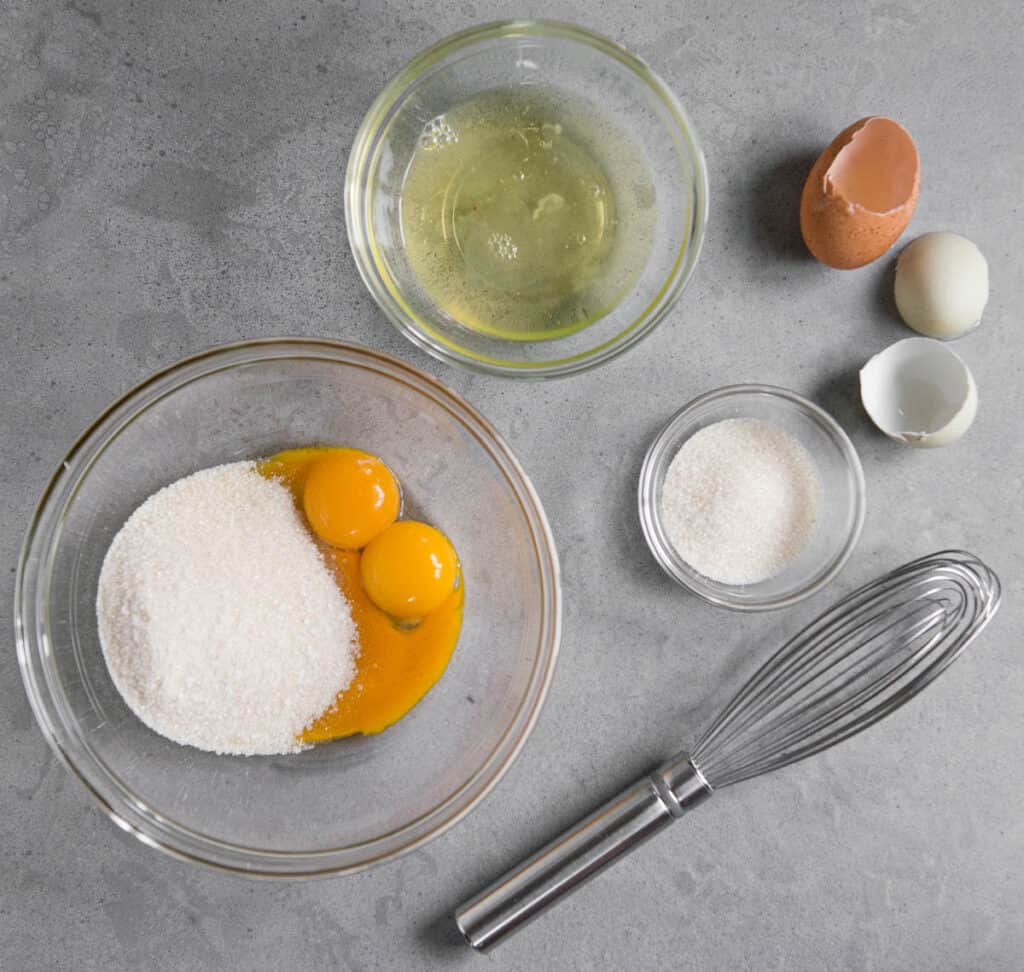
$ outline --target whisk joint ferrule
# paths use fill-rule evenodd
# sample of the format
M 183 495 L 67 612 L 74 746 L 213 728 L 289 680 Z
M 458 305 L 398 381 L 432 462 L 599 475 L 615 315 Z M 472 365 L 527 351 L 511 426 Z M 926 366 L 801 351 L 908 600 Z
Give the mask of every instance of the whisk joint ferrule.
M 663 801 L 673 818 L 678 818 L 710 796 L 713 790 L 698 768 L 686 753 L 680 753 L 665 763 L 652 775 L 651 779 Z

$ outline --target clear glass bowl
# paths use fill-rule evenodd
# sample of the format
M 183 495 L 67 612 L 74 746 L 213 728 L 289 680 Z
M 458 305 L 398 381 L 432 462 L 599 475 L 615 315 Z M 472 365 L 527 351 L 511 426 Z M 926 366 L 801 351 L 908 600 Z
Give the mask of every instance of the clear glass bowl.
M 613 42 L 576 26 L 544 21 L 514 21 L 484 25 L 455 35 L 422 52 L 389 83 L 369 110 L 355 138 L 346 173 L 345 201 L 348 236 L 360 274 L 382 310 L 406 337 L 436 358 L 485 372 L 548 378 L 583 371 L 621 354 L 653 329 L 677 301 L 695 266 L 703 240 L 708 204 L 707 174 L 696 132 L 678 99 L 644 63 Z M 633 288 L 609 314 L 571 335 L 542 341 L 516 341 L 472 331 L 438 307 L 421 286 L 406 257 L 401 222 L 400 196 L 404 177 L 425 125 L 458 103 L 485 90 L 531 84 L 590 101 L 645 154 L 655 192 L 656 228 L 652 250 Z M 627 174 L 607 171 L 613 185 Z
M 676 413 L 650 446 L 642 467 L 638 491 L 640 519 L 648 545 L 662 569 L 677 582 L 711 603 L 740 611 L 768 610 L 788 606 L 819 590 L 841 570 L 858 541 L 865 516 L 865 484 L 861 464 L 851 441 L 835 420 L 815 404 L 793 392 L 772 386 L 748 384 L 725 387 L 698 397 Z M 686 563 L 671 544 L 661 517 L 663 484 L 669 465 L 687 439 L 702 428 L 729 418 L 757 419 L 782 428 L 798 440 L 814 460 L 821 486 L 817 522 L 808 544 L 778 575 L 748 586 L 724 584 L 703 575 Z
M 158 373 L 111 406 L 81 437 L 48 485 L 27 536 L 17 576 L 16 627 L 19 661 L 31 705 L 46 739 L 117 824 L 143 841 L 180 857 L 254 875 L 294 877 L 356 870 L 407 851 L 441 832 L 469 811 L 496 783 L 526 740 L 540 710 L 553 671 L 560 631 L 559 573 L 554 543 L 537 496 L 514 456 L 482 417 L 438 382 L 393 358 L 351 346 L 311 339 L 246 342 L 210 351 Z M 381 455 L 401 478 L 408 511 L 437 523 L 453 540 L 465 569 L 466 597 L 462 634 L 449 669 L 410 715 L 380 735 L 336 741 L 285 757 L 222 757 L 172 743 L 149 730 L 126 708 L 109 677 L 98 640 L 95 607 L 98 573 L 110 541 L 132 510 L 156 489 L 197 469 L 312 443 L 351 444 Z

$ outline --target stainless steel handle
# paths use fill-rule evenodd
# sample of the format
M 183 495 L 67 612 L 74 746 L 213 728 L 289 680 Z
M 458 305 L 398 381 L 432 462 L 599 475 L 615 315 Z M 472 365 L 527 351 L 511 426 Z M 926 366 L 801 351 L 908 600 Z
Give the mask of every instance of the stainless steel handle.
M 480 951 L 487 951 L 610 864 L 658 832 L 712 793 L 711 788 L 686 754 L 681 754 L 621 793 L 459 907 L 454 920 L 469 944 Z

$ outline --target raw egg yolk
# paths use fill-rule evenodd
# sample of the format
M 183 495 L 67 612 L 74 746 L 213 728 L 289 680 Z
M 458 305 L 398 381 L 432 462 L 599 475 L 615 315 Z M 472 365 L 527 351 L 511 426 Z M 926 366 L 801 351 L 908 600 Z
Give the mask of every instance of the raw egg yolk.
M 360 648 L 355 678 L 330 707 L 300 737 L 307 743 L 317 743 L 352 735 L 378 733 L 402 718 L 424 697 L 445 671 L 458 641 L 462 618 L 464 587 L 460 580 L 442 604 L 411 629 L 401 628 L 369 599 L 360 581 L 360 562 L 366 554 L 356 551 L 334 550 L 328 556 L 328 563 L 333 558 L 339 585 L 350 601 L 354 620 L 358 628 Z
M 400 492 L 396 479 L 382 460 L 368 453 L 353 449 L 331 449 L 309 466 L 303 489 L 303 507 L 310 526 L 316 535 L 333 546 L 345 549 L 359 549 L 395 522 L 400 510 Z
M 385 613 L 399 620 L 420 619 L 437 608 L 450 596 L 458 574 L 458 561 L 454 548 L 446 536 L 434 527 L 417 521 L 403 520 L 392 525 L 375 537 L 366 548 L 361 559 L 361 581 L 366 594 Z

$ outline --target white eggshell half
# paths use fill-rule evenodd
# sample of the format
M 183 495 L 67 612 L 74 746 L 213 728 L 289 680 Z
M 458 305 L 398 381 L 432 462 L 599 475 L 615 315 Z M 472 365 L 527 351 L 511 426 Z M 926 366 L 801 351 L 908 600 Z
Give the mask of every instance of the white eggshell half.
M 968 430 L 976 415 L 978 398 L 976 386 L 970 370 L 957 354 L 941 342 L 925 338 L 909 338 L 895 343 L 869 360 L 860 371 L 861 398 L 867 412 L 878 428 L 887 435 L 915 447 L 926 448 L 942 446 L 956 441 Z
M 897 262 L 895 280 L 895 299 L 899 312 L 909 327 L 927 336 L 950 341 L 977 327 L 989 296 L 988 263 L 976 245 L 962 236 L 947 232 L 932 232 L 917 238 L 902 251 Z

